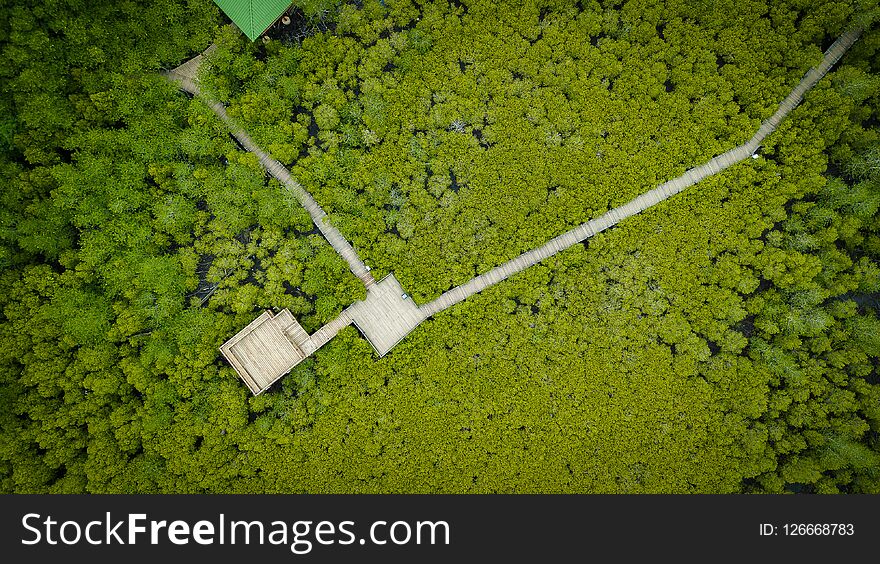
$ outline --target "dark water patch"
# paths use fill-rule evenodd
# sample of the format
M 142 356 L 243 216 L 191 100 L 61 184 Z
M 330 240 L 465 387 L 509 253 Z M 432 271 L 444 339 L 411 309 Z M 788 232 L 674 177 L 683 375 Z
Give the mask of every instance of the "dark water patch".
M 304 293 L 299 287 L 293 286 L 290 282 L 285 280 L 281 283 L 285 294 L 302 299 L 309 303 L 312 307 L 313 312 L 316 303 L 317 296 Z
M 755 331 L 755 315 L 749 315 L 731 328 L 740 333 L 747 338 L 751 338 Z
M 450 170 L 450 178 L 451 182 L 450 187 L 454 193 L 458 193 L 460 189 L 460 187 L 458 183 L 457 178 L 454 172 Z
M 386 226 L 385 233 L 388 234 L 393 235 L 401 239 L 403 239 L 403 238 L 398 229 L 397 224 L 391 224 L 390 226 Z
M 495 144 L 494 142 L 490 142 L 485 139 L 482 129 L 478 128 L 473 128 L 471 134 L 476 138 L 480 145 L 486 148 L 492 148 Z
M 247 277 L 239 285 L 246 285 L 250 284 L 259 288 L 263 288 L 263 284 L 257 280 L 256 273 L 266 273 L 265 269 L 262 264 L 260 259 L 254 256 L 252 259 L 253 261 L 253 266 L 249 269 Z
M 707 338 L 705 340 L 710 350 L 711 355 L 715 356 L 716 355 L 721 351 L 720 346 L 719 346 L 713 341 Z
M 759 277 L 759 284 L 754 293 L 759 293 L 769 289 L 773 286 L 772 282 L 762 277 Z
M 213 283 L 207 280 L 207 276 L 213 263 L 215 256 L 211 254 L 204 254 L 199 256 L 196 267 L 196 274 L 199 281 L 196 290 L 190 295 L 198 298 L 203 306 L 212 293 L 215 291 L 219 283 Z
M 464 4 L 461 0 L 449 0 L 450 5 L 454 7 L 455 8 L 463 10 L 461 11 L 462 15 L 467 14 L 468 12 L 468 6 Z
M 323 11 L 314 16 L 307 16 L 301 9 L 293 7 L 285 12 L 263 35 L 273 40 L 277 40 L 286 45 L 298 45 L 308 37 L 336 29 L 336 23 L 328 11 Z

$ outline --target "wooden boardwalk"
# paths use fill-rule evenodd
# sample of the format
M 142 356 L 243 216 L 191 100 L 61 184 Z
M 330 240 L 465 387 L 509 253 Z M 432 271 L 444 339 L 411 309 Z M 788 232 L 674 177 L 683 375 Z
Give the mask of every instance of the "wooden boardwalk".
M 799 83 L 748 141 L 675 178 L 592 220 L 586 222 L 444 293 L 429 303 L 418 306 L 410 300 L 392 274 L 377 284 L 355 251 L 339 232 L 325 221 L 326 215 L 308 192 L 291 177 L 289 171 L 254 144 L 248 135 L 229 118 L 223 105 L 202 96 L 195 81 L 202 55 L 165 74 L 184 90 L 203 99 L 228 126 L 231 133 L 245 149 L 255 154 L 267 171 L 293 192 L 327 240 L 348 263 L 351 271 L 362 280 L 367 288 L 367 298 L 352 305 L 309 337 L 286 309 L 274 317 L 266 311 L 221 347 L 221 351 L 255 395 L 261 393 L 293 367 L 326 343 L 343 328 L 354 323 L 380 356 L 384 355 L 422 321 L 515 274 L 583 241 L 592 236 L 675 195 L 696 183 L 752 156 L 763 141 L 802 100 L 804 95 L 820 80 L 859 38 L 861 29 L 842 34 L 825 53 L 821 63 L 808 71 Z M 204 54 L 209 56 L 212 46 Z
M 861 33 L 860 29 L 842 34 L 826 52 L 821 63 L 808 71 L 799 83 L 780 104 L 776 112 L 764 122 L 749 141 L 714 158 L 702 165 L 687 171 L 677 178 L 670 180 L 597 218 L 582 224 L 540 246 L 502 264 L 446 292 L 420 308 L 428 318 L 495 284 L 589 238 L 598 233 L 669 198 L 704 179 L 748 158 L 756 152 L 761 143 L 800 102 L 804 96 L 830 69 L 856 41 Z
M 254 143 L 250 136 L 229 117 L 223 104 L 208 98 L 202 94 L 198 84 L 198 70 L 203 60 L 215 49 L 213 44 L 206 51 L 174 69 L 165 73 L 165 76 L 174 82 L 183 90 L 203 100 L 227 126 L 230 133 L 244 149 L 256 155 L 263 167 L 292 193 L 309 214 L 313 222 L 325 238 L 342 258 L 348 263 L 349 268 L 368 288 L 375 284 L 375 279 L 352 246 L 337 229 L 326 220 L 327 215 L 308 191 L 292 178 L 289 171 L 279 162 L 270 156 Z

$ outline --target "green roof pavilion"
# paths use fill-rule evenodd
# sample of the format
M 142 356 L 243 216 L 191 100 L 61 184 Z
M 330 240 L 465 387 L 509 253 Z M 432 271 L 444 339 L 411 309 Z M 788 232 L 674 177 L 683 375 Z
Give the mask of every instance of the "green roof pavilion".
M 213 0 L 221 9 L 239 28 L 252 42 L 269 28 L 293 3 L 289 0 Z

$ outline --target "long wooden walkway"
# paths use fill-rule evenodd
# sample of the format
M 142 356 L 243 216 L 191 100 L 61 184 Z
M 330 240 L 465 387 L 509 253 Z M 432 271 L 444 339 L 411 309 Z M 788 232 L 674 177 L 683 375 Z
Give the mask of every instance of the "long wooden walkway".
M 259 394 L 294 366 L 321 347 L 345 327 L 354 323 L 381 357 L 425 319 L 446 309 L 489 287 L 669 198 L 704 179 L 752 156 L 763 141 L 802 100 L 804 95 L 820 80 L 859 38 L 861 29 L 842 34 L 825 53 L 821 63 L 808 71 L 771 117 L 763 122 L 756 133 L 746 142 L 619 206 L 556 237 L 541 246 L 526 252 L 444 293 L 429 303 L 418 306 L 411 301 L 391 274 L 377 284 L 352 247 L 339 232 L 325 221 L 326 215 L 309 193 L 291 177 L 287 169 L 264 152 L 228 116 L 223 105 L 202 95 L 197 84 L 197 71 L 204 55 L 209 55 L 212 49 L 165 74 L 184 90 L 204 100 L 227 125 L 231 133 L 245 149 L 255 154 L 267 171 L 291 190 L 308 212 L 318 228 L 367 288 L 367 299 L 355 303 L 309 337 L 286 309 L 275 316 L 266 312 L 224 344 L 220 349 L 253 392 Z
M 214 48 L 213 44 L 206 51 L 174 69 L 165 73 L 165 76 L 174 82 L 183 90 L 203 100 L 227 126 L 231 135 L 236 139 L 243 148 L 257 156 L 261 164 L 269 173 L 290 190 L 309 214 L 317 228 L 336 251 L 348 264 L 349 268 L 368 288 L 377 282 L 352 246 L 337 229 L 326 220 L 326 214 L 310 193 L 295 180 L 281 163 L 274 159 L 253 142 L 249 135 L 228 116 L 224 105 L 203 95 L 198 85 L 198 70 L 205 57 L 210 55 Z
M 702 165 L 687 171 L 677 178 L 670 180 L 597 218 L 582 224 L 540 246 L 502 264 L 446 292 L 420 308 L 427 317 L 442 311 L 485 289 L 554 255 L 606 229 L 663 201 L 708 177 L 748 158 L 756 152 L 761 143 L 802 100 L 805 93 L 816 84 L 859 38 L 862 30 L 855 30 L 843 34 L 826 51 L 821 63 L 808 71 L 799 83 L 780 104 L 776 112 L 764 122 L 749 141 L 714 158 Z

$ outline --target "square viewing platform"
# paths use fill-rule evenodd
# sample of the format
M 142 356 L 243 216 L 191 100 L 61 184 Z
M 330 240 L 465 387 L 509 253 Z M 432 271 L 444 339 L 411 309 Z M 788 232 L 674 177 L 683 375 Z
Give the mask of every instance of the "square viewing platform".
M 290 312 L 285 309 L 276 316 L 267 310 L 220 347 L 220 351 L 235 369 L 253 393 L 257 396 L 282 376 L 287 373 L 307 356 L 303 349 L 307 347 L 308 336 Z
M 369 288 L 366 300 L 354 303 L 345 311 L 362 334 L 368 340 L 380 357 L 385 355 L 403 338 L 425 319 L 425 315 L 405 292 L 393 274 L 389 274 L 374 286 Z

